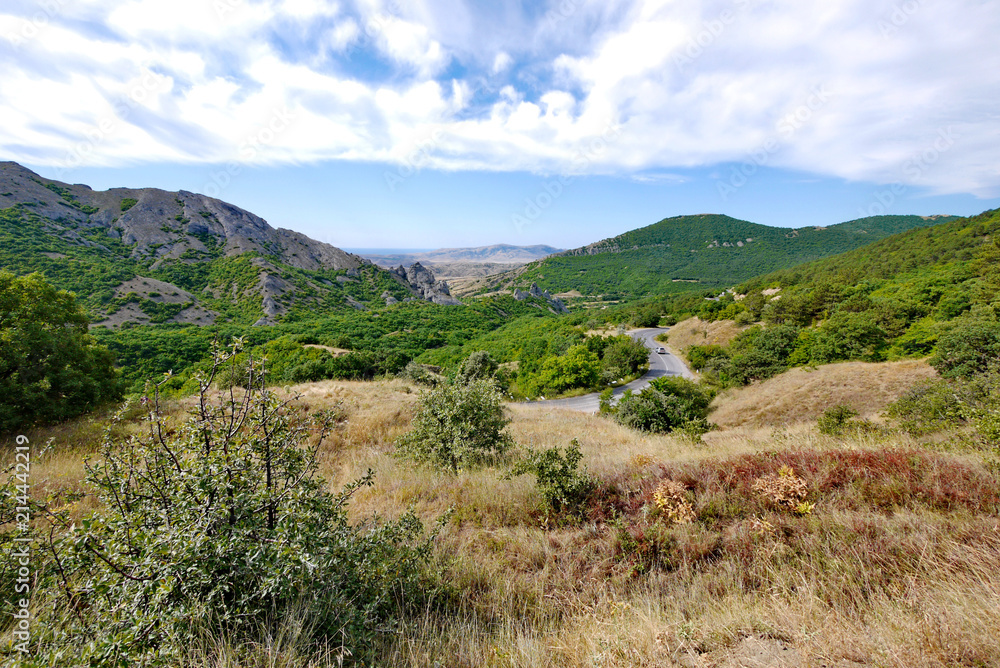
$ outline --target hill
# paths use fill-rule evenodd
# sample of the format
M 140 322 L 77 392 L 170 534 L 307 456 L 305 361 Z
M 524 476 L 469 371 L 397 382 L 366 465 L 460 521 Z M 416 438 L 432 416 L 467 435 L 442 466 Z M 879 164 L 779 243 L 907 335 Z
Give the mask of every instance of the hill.
M 169 192 L 153 188 L 95 191 L 85 185 L 71 185 L 43 178 L 15 162 L 0 163 L 0 268 L 19 274 L 40 271 L 58 288 L 75 291 L 97 323 L 114 327 L 126 323 L 211 323 L 220 319 L 245 324 L 274 322 L 285 316 L 349 308 L 363 308 L 366 303 L 422 298 L 453 303 L 445 286 L 423 285 L 418 293 L 414 287 L 360 257 L 286 229 L 274 229 L 260 217 L 224 201 L 186 191 Z
M 511 289 L 536 283 L 556 294 L 573 291 L 592 296 L 632 297 L 725 288 L 754 276 L 844 252 L 906 230 L 933 225 L 952 217 L 882 216 L 860 219 L 826 227 L 774 228 L 721 215 L 704 214 L 668 218 L 652 225 L 534 262 L 520 269 L 482 280 L 477 287 L 480 292 Z

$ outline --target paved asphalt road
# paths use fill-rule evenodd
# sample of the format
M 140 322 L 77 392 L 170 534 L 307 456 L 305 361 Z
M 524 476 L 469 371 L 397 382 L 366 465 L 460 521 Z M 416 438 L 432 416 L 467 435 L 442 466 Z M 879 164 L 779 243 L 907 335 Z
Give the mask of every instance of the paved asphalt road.
M 617 397 L 629 389 L 636 392 L 648 386 L 651 380 L 662 376 L 673 375 L 681 375 L 687 378 L 695 378 L 680 359 L 671 354 L 656 354 L 655 349 L 663 345 L 655 340 L 656 336 L 666 331 L 670 328 L 650 328 L 635 330 L 628 333 L 634 338 L 643 342 L 650 349 L 649 360 L 649 371 L 639 379 L 615 389 L 613 393 Z M 523 404 L 538 407 L 567 409 L 590 413 L 599 411 L 599 393 L 593 393 L 565 399 L 525 402 Z

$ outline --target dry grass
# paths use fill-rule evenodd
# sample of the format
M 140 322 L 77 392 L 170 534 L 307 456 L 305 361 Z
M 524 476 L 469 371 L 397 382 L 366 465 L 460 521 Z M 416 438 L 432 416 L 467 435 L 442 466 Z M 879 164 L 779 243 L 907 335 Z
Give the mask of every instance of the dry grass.
M 778 376 L 747 387 L 728 390 L 715 399 L 710 420 L 724 429 L 743 426 L 788 425 L 803 421 L 813 421 L 829 407 L 842 404 L 851 406 L 864 417 L 874 418 L 916 382 L 933 377 L 937 374 L 925 361 L 908 360 L 899 362 L 879 363 L 852 362 L 822 366 L 814 369 L 794 368 Z
M 730 320 L 722 320 L 711 322 L 705 322 L 694 316 L 671 327 L 668 336 L 668 341 L 674 350 L 682 352 L 691 345 L 714 345 L 727 346 L 743 329 Z
M 402 381 L 369 383 L 327 382 L 295 387 L 297 409 L 306 412 L 339 406 L 347 417 L 320 452 L 322 473 L 335 489 L 373 469 L 377 481 L 352 499 L 352 517 L 393 516 L 411 507 L 429 524 L 451 507 L 455 512 L 437 541 L 435 561 L 452 593 L 385 638 L 380 666 L 601 667 L 652 666 L 1000 666 L 1000 529 L 996 479 L 974 451 L 959 455 L 928 452 L 906 436 L 864 435 L 835 438 L 820 435 L 808 420 L 831 403 L 845 403 L 834 380 L 843 379 L 845 396 L 865 399 L 864 412 L 876 411 L 900 387 L 931 374 L 925 364 L 912 362 L 883 365 L 846 365 L 789 375 L 722 399 L 720 409 L 760 416 L 761 426 L 732 418 L 697 444 L 682 438 L 637 434 L 601 417 L 569 411 L 512 406 L 511 432 L 519 444 L 537 449 L 579 441 L 588 468 L 600 482 L 583 518 L 547 522 L 531 475 L 503 481 L 502 470 L 486 468 L 452 477 L 394 457 L 392 442 L 407 429 L 420 390 Z M 258 646 L 240 649 L 221 639 L 195 651 L 188 665 L 338 665 L 334 651 L 304 652 L 297 641 L 263 638 Z M 797 515 L 754 490 L 754 482 L 775 473 L 787 466 L 804 481 L 812 512 Z M 654 495 L 667 479 L 678 502 L 683 494 L 696 517 L 693 523 L 662 522 Z

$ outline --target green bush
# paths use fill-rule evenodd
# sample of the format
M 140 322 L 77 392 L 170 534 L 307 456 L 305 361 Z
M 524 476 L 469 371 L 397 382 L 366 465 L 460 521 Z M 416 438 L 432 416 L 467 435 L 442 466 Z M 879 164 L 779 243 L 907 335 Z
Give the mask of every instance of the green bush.
M 790 355 L 795 351 L 800 330 L 796 327 L 788 325 L 774 325 L 766 328 L 752 327 L 740 333 L 734 340 L 730 348 L 730 362 L 717 362 L 722 377 L 732 384 L 744 385 L 780 374 L 788 368 Z
M 399 373 L 400 377 L 411 381 L 418 384 L 434 387 L 438 384 L 438 377 L 431 373 L 426 366 L 412 361 Z
M 427 392 L 422 396 L 410 431 L 399 440 L 397 447 L 400 454 L 457 474 L 460 468 L 467 468 L 496 460 L 505 454 L 513 444 L 512 438 L 504 431 L 510 420 L 506 415 L 502 395 L 492 380 L 481 379 L 441 387 Z
M 540 393 L 558 394 L 576 388 L 589 388 L 598 385 L 600 374 L 600 363 L 597 355 L 587 349 L 585 345 L 574 345 L 567 350 L 565 354 L 545 359 L 541 366 L 541 370 L 531 384 L 531 393 L 536 395 Z
M 993 364 L 1000 360 L 1000 323 L 991 312 L 959 318 L 947 331 L 941 334 L 930 362 L 943 377 L 969 378 L 976 374 L 984 372 Z
M 496 380 L 498 375 L 499 365 L 487 351 L 478 351 L 473 353 L 464 361 L 457 374 L 455 382 L 466 383 L 476 380 Z
M 380 630 L 415 599 L 426 584 L 419 574 L 429 555 L 429 539 L 418 541 L 422 525 L 411 513 L 385 524 L 348 523 L 347 505 L 353 491 L 371 483 L 371 474 L 333 495 L 316 472 L 316 447 L 304 446 L 314 426 L 320 430 L 320 442 L 338 416 L 327 412 L 312 423 L 297 420 L 289 406 L 264 389 L 262 367 L 248 363 L 249 390 L 232 401 L 228 395 L 210 396 L 213 378 L 225 365 L 235 363 L 235 355 L 218 353 L 212 371 L 199 378 L 199 400 L 190 419 L 176 430 L 161 413 L 157 393 L 152 391 L 145 426 L 126 439 L 109 430 L 98 457 L 88 464 L 87 480 L 103 507 L 71 528 L 52 547 L 57 575 L 52 574 L 35 651 L 36 665 L 175 665 L 198 634 L 216 632 L 238 637 L 252 637 L 291 614 L 303 614 L 303 626 L 318 645 L 334 642 L 358 663 L 370 658 Z
M 564 452 L 560 452 L 558 446 L 539 451 L 528 450 L 525 458 L 514 466 L 505 478 L 509 480 L 513 477 L 530 473 L 535 475 L 538 487 L 548 506 L 556 512 L 578 509 L 586 500 L 594 485 L 594 480 L 580 466 L 583 457 L 578 440 L 574 438 Z
M 888 407 L 886 412 L 887 416 L 894 419 L 902 429 L 914 436 L 918 436 L 942 430 L 964 422 L 963 411 L 963 398 L 954 383 L 939 379 L 923 381 L 910 388 L 907 392 Z
M 706 419 L 713 396 L 712 392 L 691 381 L 678 377 L 662 377 L 652 381 L 651 385 L 637 394 L 627 390 L 613 409 L 613 416 L 616 421 L 628 427 L 642 431 L 657 433 L 668 433 L 678 429 L 686 429 L 694 433 L 700 429 L 703 433 L 709 429 Z
M 851 420 L 858 415 L 857 411 L 851 407 L 846 405 L 839 405 L 828 408 L 824 411 L 817 421 L 818 430 L 823 434 L 835 436 L 843 434 Z
M 125 212 L 137 204 L 137 199 L 131 198 L 125 198 L 121 201 L 120 208 L 121 212 Z
M 614 337 L 602 351 L 600 367 L 600 381 L 604 383 L 610 383 L 619 379 L 634 375 L 648 364 L 649 350 L 643 343 L 627 336 Z
M 57 290 L 36 273 L 20 278 L 0 270 L 0 433 L 12 431 L 35 423 L 52 423 L 70 418 L 120 398 L 121 389 L 111 353 L 88 334 L 89 319 L 71 293 Z

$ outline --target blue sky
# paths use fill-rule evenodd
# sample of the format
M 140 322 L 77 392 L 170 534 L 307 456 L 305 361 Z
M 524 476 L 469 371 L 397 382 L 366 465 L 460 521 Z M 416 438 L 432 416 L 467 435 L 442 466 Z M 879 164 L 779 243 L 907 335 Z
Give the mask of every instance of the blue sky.
M 367 0 L 6 0 L 0 14 L 0 159 L 16 160 L 51 178 L 103 188 L 126 186 L 192 190 L 233 202 L 279 225 L 343 247 L 452 247 L 503 243 L 578 246 L 674 215 L 714 212 L 777 226 L 825 225 L 873 214 L 973 214 L 1000 204 L 1000 55 L 993 45 L 1000 26 L 1000 2 L 993 0 L 834 0 L 820 5 L 789 0 L 677 0 L 510 2 Z

